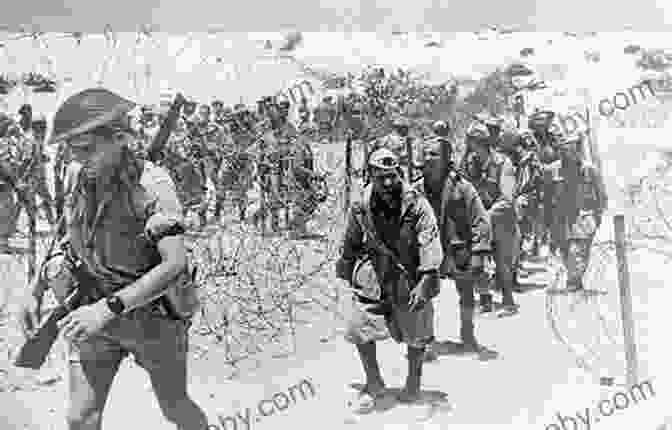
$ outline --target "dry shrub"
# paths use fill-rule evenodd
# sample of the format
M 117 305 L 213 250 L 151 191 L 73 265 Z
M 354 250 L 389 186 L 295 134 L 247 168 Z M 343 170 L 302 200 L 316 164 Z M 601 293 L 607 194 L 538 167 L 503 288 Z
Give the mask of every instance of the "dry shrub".
M 281 235 L 263 236 L 258 229 L 246 224 L 231 224 L 207 238 L 193 242 L 193 256 L 200 269 L 198 278 L 203 306 L 194 326 L 196 334 L 206 342 L 200 345 L 202 350 L 217 345 L 224 348 L 229 364 L 234 365 L 248 358 L 256 358 L 265 352 L 292 352 L 296 350 L 297 329 L 318 321 L 339 321 L 339 303 L 338 282 L 333 277 L 333 265 L 337 257 L 343 224 L 343 191 L 345 182 L 342 150 L 328 156 L 324 151 L 317 163 L 321 172 L 328 173 L 329 196 L 326 202 L 320 205 L 309 225 L 309 230 L 320 235 L 316 240 L 291 241 Z

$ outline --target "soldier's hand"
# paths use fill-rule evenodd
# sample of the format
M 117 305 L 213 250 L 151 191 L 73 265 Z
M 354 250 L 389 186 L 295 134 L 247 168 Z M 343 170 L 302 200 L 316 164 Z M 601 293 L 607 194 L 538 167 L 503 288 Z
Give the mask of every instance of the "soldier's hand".
M 439 272 L 424 274 L 417 285 L 410 293 L 410 297 L 409 306 L 411 311 L 419 310 L 434 297 L 438 294 L 440 286 L 439 285 L 440 281 L 438 273 Z
M 18 319 L 24 336 L 28 337 L 34 334 L 39 326 L 41 318 L 42 300 L 42 294 L 34 294 L 33 288 L 29 288 L 26 295 L 23 299 L 18 312 Z

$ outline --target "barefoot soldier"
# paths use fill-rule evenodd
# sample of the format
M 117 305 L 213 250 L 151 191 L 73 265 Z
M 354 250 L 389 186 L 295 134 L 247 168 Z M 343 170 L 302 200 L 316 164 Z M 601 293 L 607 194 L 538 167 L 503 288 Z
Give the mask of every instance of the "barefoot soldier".
M 369 159 L 369 167 L 372 183 L 364 191 L 362 201 L 354 204 L 349 215 L 341 258 L 337 265 L 337 276 L 351 282 L 356 292 L 355 297 L 363 304 L 375 304 L 371 307 L 356 306 L 345 338 L 356 345 L 366 376 L 366 384 L 362 394 L 363 405 L 370 404 L 384 393 L 385 386 L 376 357 L 376 341 L 389 334 L 397 342 L 408 346 L 408 374 L 405 387 L 398 399 L 403 402 L 413 402 L 419 399 L 424 350 L 434 337 L 432 299 L 438 294 L 439 286 L 438 270 L 443 256 L 436 219 L 430 204 L 422 194 L 402 180 L 398 157 L 388 149 L 383 148 L 374 152 Z M 367 291 L 371 285 L 361 285 L 359 271 L 367 271 L 375 273 L 380 295 Z M 374 316 L 384 315 L 384 323 Z
M 77 282 L 87 295 L 84 305 L 74 310 L 59 322 L 60 331 L 68 342 L 69 396 L 67 419 L 69 430 L 99 429 L 104 406 L 115 375 L 123 358 L 132 353 L 137 363 L 147 370 L 164 416 L 182 430 L 201 430 L 207 427 L 206 416 L 188 395 L 186 375 L 188 328 L 197 303 L 188 266 L 188 257 L 184 242 L 181 209 L 172 181 L 165 170 L 135 158 L 126 145 L 132 138 L 122 118 L 133 108 L 134 104 L 104 89 L 88 89 L 72 96 L 64 102 L 55 115 L 52 142 L 63 141 L 68 145 L 76 162 L 81 166 L 72 190 L 67 194 L 65 212 L 68 263 L 85 273 L 90 282 Z M 47 286 L 42 282 L 34 282 L 20 315 L 27 333 L 32 332 L 38 320 L 43 295 Z M 62 287 L 64 291 L 53 290 L 61 301 L 74 285 L 74 279 Z

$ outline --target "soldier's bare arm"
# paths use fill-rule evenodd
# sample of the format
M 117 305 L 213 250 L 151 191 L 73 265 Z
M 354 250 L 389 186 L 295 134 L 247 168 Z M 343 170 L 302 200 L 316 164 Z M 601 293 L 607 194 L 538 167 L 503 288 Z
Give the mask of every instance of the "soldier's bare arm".
M 148 235 L 157 239 L 156 245 L 162 259 L 161 263 L 155 267 L 132 284 L 121 290 L 118 294 L 129 309 L 144 305 L 161 296 L 170 285 L 171 281 L 186 270 L 187 264 L 187 252 L 182 234 L 184 230 L 181 207 L 172 180 L 166 171 L 160 167 L 148 166 L 142 181 L 145 188 L 155 199 L 155 213 L 149 219 L 145 227 Z
M 161 296 L 170 285 L 170 282 L 186 270 L 187 264 L 187 252 L 182 235 L 172 235 L 163 238 L 156 244 L 162 259 L 161 263 L 148 272 L 135 282 L 119 291 L 117 294 L 129 310 L 142 306 L 152 301 Z

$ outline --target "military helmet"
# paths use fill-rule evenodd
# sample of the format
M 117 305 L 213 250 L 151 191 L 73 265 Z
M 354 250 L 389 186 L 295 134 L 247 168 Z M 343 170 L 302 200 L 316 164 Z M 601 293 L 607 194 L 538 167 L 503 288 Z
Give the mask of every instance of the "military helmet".
M 82 91 L 71 96 L 63 102 L 53 117 L 52 143 L 68 139 L 74 136 L 84 134 L 102 126 L 116 127 L 123 126 L 124 120 L 129 112 L 135 108 L 136 104 L 106 89 L 100 88 L 93 88 Z
M 466 133 L 466 137 L 472 139 L 486 142 L 490 142 L 490 133 L 487 127 L 483 123 L 479 121 L 475 121 L 468 128 Z
M 368 163 L 370 167 L 373 167 L 386 170 L 395 169 L 399 168 L 399 157 L 392 151 L 386 148 L 381 148 L 374 151 L 369 158 Z
M 447 122 L 442 120 L 438 120 L 432 124 L 432 130 L 436 135 L 445 137 L 449 134 L 450 130 L 450 128 Z

